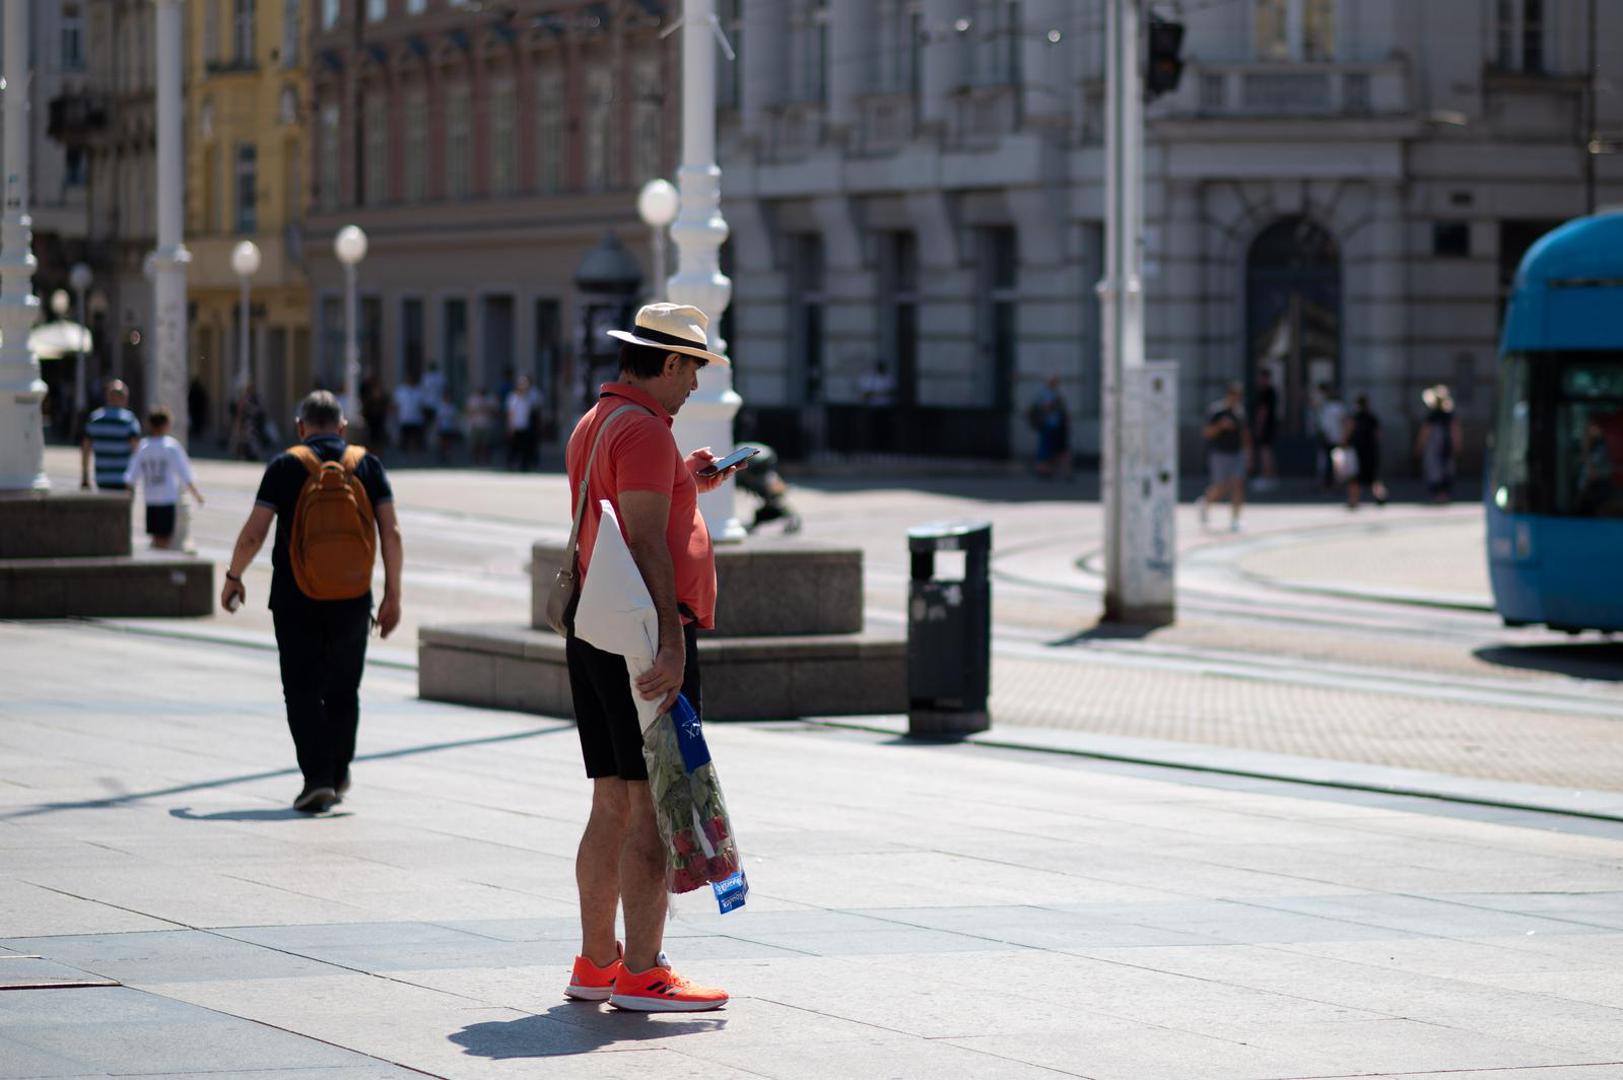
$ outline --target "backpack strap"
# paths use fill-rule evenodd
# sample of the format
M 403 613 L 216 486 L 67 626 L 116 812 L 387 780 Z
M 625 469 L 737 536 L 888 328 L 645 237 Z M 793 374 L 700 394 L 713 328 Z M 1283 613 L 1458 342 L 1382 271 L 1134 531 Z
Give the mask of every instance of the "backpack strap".
M 319 474 L 323 463 L 320 457 L 307 445 L 301 443 L 289 448 L 289 454 L 301 463 L 312 477 Z
M 352 475 L 356 472 L 359 466 L 364 460 L 368 452 L 365 447 L 356 445 L 348 445 L 345 450 L 341 459 L 341 463 L 346 473 Z
M 614 410 L 600 425 L 588 454 L 575 509 L 570 536 L 566 546 L 565 559 L 568 566 L 575 566 L 579 532 L 583 519 L 592 468 L 597 450 L 608 428 L 623 414 L 635 411 L 642 411 L 651 415 L 646 408 L 635 404 L 625 404 Z

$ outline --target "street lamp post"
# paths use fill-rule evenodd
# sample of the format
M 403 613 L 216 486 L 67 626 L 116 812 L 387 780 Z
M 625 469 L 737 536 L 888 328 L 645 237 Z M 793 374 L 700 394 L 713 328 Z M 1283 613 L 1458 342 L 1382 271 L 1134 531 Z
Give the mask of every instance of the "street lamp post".
M 31 220 L 28 207 L 29 149 L 29 3 L 25 0 L 5 0 L 3 45 L 4 181 L 3 214 L 0 218 L 0 376 L 0 490 L 45 491 L 51 486 L 45 472 L 41 405 L 46 388 L 27 338 L 39 305 L 30 285 L 37 264 L 31 250 Z
M 165 405 L 173 418 L 173 436 L 184 442 L 188 436 L 187 268 L 192 258 L 183 241 L 184 181 L 182 87 L 183 50 L 182 45 L 183 0 L 155 0 L 157 141 L 157 245 L 153 257 L 154 320 L 147 366 L 146 406 Z
M 81 328 L 75 362 L 75 418 L 82 416 L 88 402 L 86 378 L 86 357 L 88 346 L 88 313 L 86 307 L 86 294 L 93 280 L 92 269 L 86 264 L 81 262 L 73 265 L 69 275 L 69 283 L 76 296 L 77 318 Z
M 660 177 L 647 182 L 638 194 L 637 207 L 641 220 L 651 229 L 653 276 L 652 299 L 657 302 L 665 299 L 667 273 L 666 230 L 676 218 L 680 205 L 680 198 L 675 188 L 667 181 Z
M 250 346 L 250 280 L 260 267 L 261 260 L 260 251 L 252 241 L 245 240 L 238 243 L 232 252 L 231 263 L 240 283 L 239 339 L 236 390 L 240 393 L 254 381 L 254 376 Z
M 367 254 L 368 241 L 365 232 L 356 225 L 349 225 L 339 230 L 334 241 L 335 255 L 345 268 L 346 293 L 345 302 L 346 335 L 343 407 L 346 417 L 359 416 L 358 403 L 360 364 L 358 329 L 357 267 Z
M 715 50 L 718 31 L 713 0 L 684 0 L 681 30 L 682 68 L 682 153 L 678 176 L 680 209 L 670 234 L 678 252 L 678 271 L 667 284 L 669 301 L 699 307 L 709 318 L 710 348 L 726 356 L 727 344 L 720 336 L 722 316 L 731 298 L 731 280 L 720 271 L 719 250 L 729 231 L 720 209 L 720 170 L 715 160 Z M 685 448 L 708 446 L 719 456 L 732 450 L 733 420 L 743 402 L 732 386 L 731 366 L 710 363 L 699 373 L 698 386 L 677 417 L 674 425 L 678 445 Z M 734 514 L 734 482 L 730 479 L 699 497 L 699 505 L 713 539 L 720 541 L 741 541 L 746 533 Z

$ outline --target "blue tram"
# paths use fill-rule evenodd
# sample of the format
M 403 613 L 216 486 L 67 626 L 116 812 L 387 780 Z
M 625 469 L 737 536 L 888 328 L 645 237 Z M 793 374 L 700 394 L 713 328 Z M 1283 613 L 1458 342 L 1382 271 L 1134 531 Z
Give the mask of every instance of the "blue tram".
M 1489 567 L 1497 611 L 1508 625 L 1543 624 L 1560 631 L 1623 630 L 1623 212 L 1572 220 L 1541 238 L 1527 253 L 1518 270 L 1506 316 L 1501 345 L 1497 411 L 1485 493 Z

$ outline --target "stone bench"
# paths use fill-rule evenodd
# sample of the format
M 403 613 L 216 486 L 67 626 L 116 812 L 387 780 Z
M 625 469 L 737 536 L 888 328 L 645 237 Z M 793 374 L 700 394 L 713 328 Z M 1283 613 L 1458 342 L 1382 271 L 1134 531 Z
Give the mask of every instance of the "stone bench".
M 164 617 L 209 615 L 216 594 L 212 562 L 177 553 L 71 558 L 0 559 L 0 618 L 129 617 Z

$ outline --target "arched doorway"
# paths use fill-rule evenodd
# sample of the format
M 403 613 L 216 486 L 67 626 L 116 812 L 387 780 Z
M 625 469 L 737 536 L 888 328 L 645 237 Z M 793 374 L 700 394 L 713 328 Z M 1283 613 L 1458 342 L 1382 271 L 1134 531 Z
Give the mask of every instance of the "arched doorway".
M 1313 416 L 1316 388 L 1324 382 L 1339 388 L 1341 380 L 1341 289 L 1339 251 L 1334 237 L 1319 224 L 1300 216 L 1280 219 L 1260 232 L 1248 251 L 1246 269 L 1246 382 L 1253 398 L 1260 371 L 1268 371 L 1280 399 L 1276 451 L 1281 471 L 1311 475 L 1317 460 L 1316 427 Z

